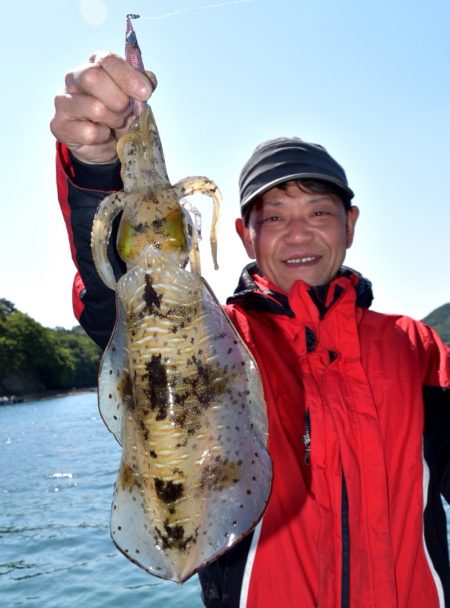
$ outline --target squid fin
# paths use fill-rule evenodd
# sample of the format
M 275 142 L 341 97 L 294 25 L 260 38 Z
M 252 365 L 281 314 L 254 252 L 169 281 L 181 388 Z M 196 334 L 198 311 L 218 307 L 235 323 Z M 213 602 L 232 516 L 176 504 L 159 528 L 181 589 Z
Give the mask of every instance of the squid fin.
M 116 324 L 111 338 L 103 356 L 100 366 L 98 385 L 99 410 L 102 418 L 107 427 L 114 435 L 118 442 L 122 445 L 123 422 L 124 412 L 133 402 L 133 398 L 129 368 L 127 345 L 127 331 L 125 311 L 120 299 L 116 295 L 117 309 Z

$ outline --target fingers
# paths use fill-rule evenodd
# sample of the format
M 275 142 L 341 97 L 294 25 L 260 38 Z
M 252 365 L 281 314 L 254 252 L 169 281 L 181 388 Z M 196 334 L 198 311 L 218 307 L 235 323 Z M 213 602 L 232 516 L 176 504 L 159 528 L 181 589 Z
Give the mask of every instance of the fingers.
M 133 117 L 130 105 L 130 96 L 143 101 L 149 98 L 157 83 L 156 78 L 152 72 L 141 73 L 133 68 L 117 55 L 107 52 L 97 52 L 90 57 L 89 61 L 68 73 L 65 79 L 65 93 L 55 96 L 55 114 L 50 124 L 50 128 L 55 137 L 69 147 L 79 159 L 88 162 L 109 162 L 116 157 L 116 142 L 128 128 Z
M 93 96 L 114 111 L 123 111 L 128 104 L 130 96 L 143 101 L 148 99 L 154 88 L 152 83 L 147 76 L 131 67 L 123 58 L 111 53 L 97 53 L 92 55 L 88 63 L 69 74 L 65 84 L 76 88 L 78 92 Z
M 80 121 L 84 122 L 88 121 L 107 128 L 108 129 L 119 129 L 124 127 L 131 114 L 131 109 L 128 102 L 123 111 L 114 111 L 109 108 L 101 101 L 93 97 L 83 94 L 76 93 L 72 94 L 68 93 L 64 93 L 55 97 L 55 105 L 56 113 L 61 121 L 68 120 Z
M 75 154 L 81 160 L 85 162 L 92 162 L 105 163 L 113 161 L 117 157 L 116 148 L 117 139 L 127 130 L 133 118 L 130 107 L 123 113 L 112 112 L 101 102 L 86 95 L 66 93 L 55 97 L 55 114 L 50 124 L 50 128 L 56 139 L 66 144 Z
M 87 146 L 78 144 L 73 146 L 68 146 L 75 158 L 86 164 L 109 164 L 115 162 L 117 159 L 117 154 L 114 153 L 117 142 L 111 140 L 102 144 L 97 144 L 94 146 Z

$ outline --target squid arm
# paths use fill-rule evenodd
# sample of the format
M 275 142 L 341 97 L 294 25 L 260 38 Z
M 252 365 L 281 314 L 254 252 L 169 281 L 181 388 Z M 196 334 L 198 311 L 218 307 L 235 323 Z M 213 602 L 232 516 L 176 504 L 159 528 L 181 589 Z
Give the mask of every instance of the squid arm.
M 94 262 L 97 272 L 104 283 L 112 290 L 116 290 L 116 281 L 113 270 L 107 255 L 107 248 L 111 235 L 114 219 L 124 207 L 125 201 L 125 194 L 122 192 L 117 192 L 106 197 L 100 204 L 94 219 L 91 240 L 92 251 Z
M 195 194 L 202 194 L 211 198 L 213 202 L 213 211 L 210 236 L 210 243 L 212 256 L 215 270 L 218 270 L 217 255 L 218 226 L 220 219 L 221 196 L 219 188 L 213 181 L 203 177 L 189 177 L 181 180 L 176 183 L 173 188 L 179 199 Z M 198 252 L 198 244 L 196 244 L 197 237 L 194 237 L 194 241 L 192 249 L 192 257 L 195 257 L 195 252 L 196 246 Z M 192 260 L 190 255 L 191 268 L 192 266 Z M 194 258 L 194 264 L 196 263 Z

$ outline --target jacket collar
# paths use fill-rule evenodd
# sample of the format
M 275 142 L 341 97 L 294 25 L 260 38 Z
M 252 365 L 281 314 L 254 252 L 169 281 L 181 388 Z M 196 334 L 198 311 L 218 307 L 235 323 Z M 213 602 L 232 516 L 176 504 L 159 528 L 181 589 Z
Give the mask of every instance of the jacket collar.
M 227 299 L 227 304 L 237 304 L 243 308 L 285 315 L 291 317 L 295 316 L 289 304 L 288 294 L 277 291 L 275 286 L 269 284 L 265 287 L 261 287 L 261 283 L 258 266 L 254 262 L 249 264 L 244 268 L 233 296 Z M 343 288 L 338 283 L 339 278 L 344 277 L 349 278 L 356 292 L 356 305 L 363 308 L 369 308 L 373 300 L 372 283 L 356 271 L 344 266 L 340 270 L 337 277 L 329 284 L 322 286 L 309 288 L 308 292 L 319 310 L 321 319 L 325 315 L 329 307 L 338 299 Z M 327 297 L 332 285 L 336 285 L 331 299 Z

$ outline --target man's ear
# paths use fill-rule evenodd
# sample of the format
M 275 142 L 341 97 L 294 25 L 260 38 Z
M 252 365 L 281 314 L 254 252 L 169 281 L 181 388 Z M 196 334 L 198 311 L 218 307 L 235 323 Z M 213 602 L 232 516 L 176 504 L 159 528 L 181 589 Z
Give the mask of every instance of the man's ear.
M 255 254 L 252 240 L 249 227 L 245 225 L 243 218 L 236 218 L 235 225 L 236 231 L 240 238 L 248 255 L 251 259 L 255 259 Z
M 359 216 L 359 208 L 353 205 L 346 213 L 346 220 L 347 242 L 347 248 L 349 248 L 352 244 L 354 236 L 355 228 L 356 223 Z

